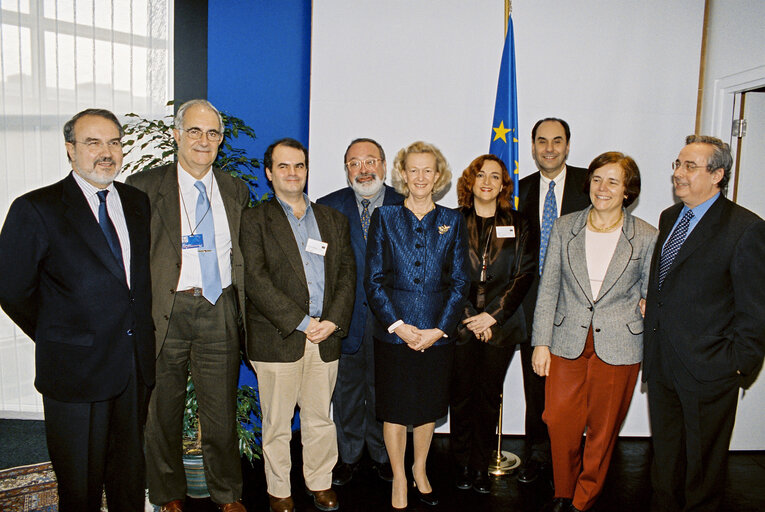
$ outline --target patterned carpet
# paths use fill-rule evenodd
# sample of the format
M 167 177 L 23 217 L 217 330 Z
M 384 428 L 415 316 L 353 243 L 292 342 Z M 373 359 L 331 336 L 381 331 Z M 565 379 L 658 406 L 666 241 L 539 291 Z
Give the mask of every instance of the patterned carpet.
M 0 471 L 0 509 L 4 512 L 26 512 L 39 511 L 52 512 L 58 510 L 57 487 L 56 480 L 50 462 L 8 469 Z

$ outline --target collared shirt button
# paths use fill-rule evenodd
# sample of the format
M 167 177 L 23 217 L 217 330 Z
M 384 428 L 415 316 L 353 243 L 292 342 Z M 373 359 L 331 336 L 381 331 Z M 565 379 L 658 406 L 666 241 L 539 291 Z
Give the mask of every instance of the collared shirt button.
M 420 283 L 420 279 L 419 278 L 415 278 L 414 281 L 415 284 L 419 284 Z
M 417 267 L 421 266 L 421 262 L 420 261 L 416 261 L 415 260 L 414 265 Z
M 417 243 L 416 242 L 415 246 L 418 250 L 419 249 L 423 247 L 421 244 Z
M 423 231 L 424 230 L 420 227 L 418 227 L 414 230 L 418 233 L 422 233 Z
M 134 332 L 134 330 L 132 329 L 128 329 L 126 332 L 127 335 L 129 336 L 133 336 Z

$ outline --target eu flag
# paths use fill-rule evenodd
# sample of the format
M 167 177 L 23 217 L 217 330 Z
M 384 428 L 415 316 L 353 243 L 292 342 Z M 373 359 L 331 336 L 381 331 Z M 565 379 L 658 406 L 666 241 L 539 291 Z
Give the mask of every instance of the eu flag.
M 518 156 L 518 137 L 517 95 L 512 20 L 508 15 L 508 23 L 501 63 L 496 98 L 489 152 L 502 160 L 510 173 L 513 181 L 513 205 L 517 210 L 519 201 L 518 195 L 519 179 Z

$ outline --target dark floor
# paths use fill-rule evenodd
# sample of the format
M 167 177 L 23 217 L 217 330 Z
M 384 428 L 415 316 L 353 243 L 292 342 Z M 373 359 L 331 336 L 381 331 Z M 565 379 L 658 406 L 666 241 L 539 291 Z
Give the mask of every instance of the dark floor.
M 411 502 L 409 510 L 414 511 L 470 512 L 475 511 L 529 512 L 538 510 L 553 495 L 549 482 L 539 481 L 530 485 L 519 484 L 514 475 L 494 479 L 492 493 L 484 496 L 471 491 L 457 490 L 453 484 L 454 463 L 449 454 L 448 435 L 436 435 L 428 462 L 429 477 L 434 488 L 441 495 L 441 503 L 435 509 Z M 616 447 L 604 492 L 592 511 L 597 512 L 630 512 L 647 511 L 650 498 L 649 464 L 650 460 L 650 442 L 643 438 L 621 438 Z M 731 452 L 723 508 L 724 512 L 760 512 L 765 510 L 765 452 Z M 0 469 L 47 460 L 42 422 L 15 420 L 0 420 Z M 379 480 L 371 467 L 365 466 L 348 485 L 337 489 L 342 511 L 375 512 L 389 510 L 390 496 L 390 484 Z M 262 464 L 257 461 L 254 467 L 244 460 L 243 469 L 245 483 L 243 500 L 248 510 L 257 512 L 268 510 Z M 298 511 L 316 511 L 303 489 L 298 434 L 293 441 L 293 493 Z M 202 512 L 217 510 L 210 500 L 189 500 L 187 510 Z M 519 454 L 523 443 L 517 438 L 504 438 L 503 449 Z M 411 458 L 411 441 L 408 452 Z

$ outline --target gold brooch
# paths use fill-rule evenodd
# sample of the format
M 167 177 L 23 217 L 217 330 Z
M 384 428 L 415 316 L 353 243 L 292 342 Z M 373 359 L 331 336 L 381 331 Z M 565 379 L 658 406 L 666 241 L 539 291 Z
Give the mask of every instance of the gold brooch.
M 447 233 L 450 228 L 450 226 L 448 225 L 442 225 L 438 227 L 439 234 L 443 235 L 443 234 Z

